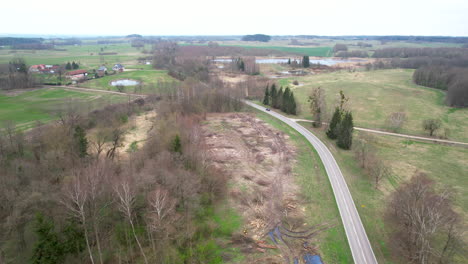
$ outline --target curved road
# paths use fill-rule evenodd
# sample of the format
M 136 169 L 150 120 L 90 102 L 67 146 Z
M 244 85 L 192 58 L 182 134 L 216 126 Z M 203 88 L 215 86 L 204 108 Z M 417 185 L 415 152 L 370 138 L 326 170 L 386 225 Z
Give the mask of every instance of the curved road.
M 360 218 L 346 183 L 339 167 L 333 156 L 326 146 L 314 135 L 308 130 L 291 119 L 272 111 L 266 111 L 265 108 L 244 100 L 244 102 L 248 105 L 273 116 L 279 119 L 293 128 L 303 135 L 313 146 L 317 151 L 323 163 L 330 181 L 338 207 L 346 234 L 355 264 L 370 264 L 377 263 L 375 256 Z

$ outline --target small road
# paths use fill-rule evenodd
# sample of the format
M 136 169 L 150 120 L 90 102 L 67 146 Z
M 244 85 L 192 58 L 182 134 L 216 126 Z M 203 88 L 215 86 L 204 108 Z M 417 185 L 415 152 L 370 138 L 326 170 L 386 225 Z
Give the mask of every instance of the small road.
M 441 139 L 425 137 L 409 135 L 405 134 L 395 133 L 378 130 L 358 127 L 354 127 L 355 130 L 364 131 L 366 132 L 379 134 L 393 136 L 406 138 L 411 139 L 426 141 L 434 143 L 440 143 L 445 144 L 458 145 L 468 147 L 468 143 L 455 141 Z M 304 119 L 291 119 L 292 121 L 299 122 L 308 122 L 312 123 L 315 121 Z
M 308 130 L 291 119 L 275 112 L 271 111 L 266 111 L 265 108 L 248 101 L 243 101 L 248 105 L 272 116 L 282 121 L 298 131 L 310 142 L 317 151 L 325 168 L 332 187 L 341 218 L 351 250 L 355 264 L 372 264 L 377 263 L 375 256 L 360 218 L 347 185 L 340 169 L 336 161 L 331 153 L 325 145 L 314 135 Z
M 88 88 L 79 87 L 71 86 L 44 86 L 47 88 L 58 88 L 65 89 L 82 91 L 87 92 L 94 92 L 112 94 L 125 96 L 140 97 L 146 97 L 147 95 L 140 94 L 126 93 L 121 92 L 104 90 Z

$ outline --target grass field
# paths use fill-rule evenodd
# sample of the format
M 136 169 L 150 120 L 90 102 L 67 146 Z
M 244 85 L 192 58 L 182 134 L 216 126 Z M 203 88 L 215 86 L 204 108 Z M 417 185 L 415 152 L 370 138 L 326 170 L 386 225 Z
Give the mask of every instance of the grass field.
M 143 56 L 142 52 L 136 48 L 132 48 L 130 44 L 109 44 L 105 45 L 96 45 L 60 46 L 59 49 L 66 49 L 65 51 L 49 50 L 22 50 L 0 49 L 0 63 L 8 63 L 13 57 L 23 57 L 28 65 L 41 64 L 64 64 L 69 61 L 74 61 L 79 62 L 82 68 L 95 68 L 103 64 L 111 67 L 116 63 L 121 63 L 126 64 L 130 63 L 135 64 L 137 58 Z M 101 52 L 115 52 L 118 54 L 112 55 L 97 55 Z M 148 45 L 145 49 L 151 49 Z
M 110 82 L 114 80 L 125 79 L 130 79 L 137 80 L 142 82 L 142 89 L 140 92 L 137 88 L 137 86 L 128 86 L 124 88 L 125 92 L 134 93 L 155 94 L 164 93 L 168 92 L 164 87 L 163 83 L 179 82 L 167 74 L 167 71 L 163 70 L 136 70 L 132 71 L 127 71 L 113 75 L 105 76 L 101 78 L 90 80 L 79 85 L 82 87 L 92 88 L 96 89 L 109 90 L 117 91 L 117 87 L 110 85 Z
M 345 95 L 349 98 L 350 107 L 353 113 L 354 122 L 355 126 L 376 129 L 389 129 L 386 120 L 391 112 L 406 111 L 407 119 L 400 133 L 428 136 L 422 128 L 423 119 L 436 118 L 441 119 L 443 128 L 438 131 L 438 135 L 443 135 L 446 128 L 449 132 L 449 139 L 468 142 L 468 108 L 460 109 L 448 107 L 444 103 L 445 92 L 434 89 L 416 85 L 412 81 L 413 70 L 394 69 L 396 70 L 385 70 L 349 73 L 344 71 L 331 73 L 286 79 L 281 80 L 279 84 L 292 86 L 301 111 L 298 117 L 312 119 L 307 100 L 312 88 L 321 87 L 325 90 L 328 116 L 330 115 L 337 102 L 339 90 L 343 90 Z M 303 86 L 290 85 L 296 78 Z
M 377 149 L 379 157 L 387 163 L 392 169 L 392 174 L 391 178 L 383 181 L 381 187 L 377 190 L 354 159 L 352 151 L 339 150 L 333 141 L 329 140 L 322 129 L 311 129 L 328 147 L 337 161 L 349 187 L 375 253 L 380 263 L 393 263 L 387 246 L 389 229 L 383 220 L 383 213 L 389 194 L 403 182 L 407 180 L 417 171 L 425 172 L 434 180 L 440 188 L 449 186 L 454 188 L 455 206 L 461 214 L 464 223 L 468 223 L 468 182 L 464 179 L 468 172 L 468 149 L 464 148 L 412 141 L 388 136 L 374 136 L 375 141 L 371 144 Z M 466 263 L 462 256 L 457 256 L 457 263 Z M 310 128 L 310 123 L 300 123 L 304 126 Z M 363 132 L 355 133 L 355 138 L 359 136 Z
M 63 109 L 72 102 L 77 104 L 86 112 L 102 107 L 106 105 L 127 100 L 127 98 L 119 95 L 101 94 L 97 95 L 92 93 L 66 90 L 64 89 L 47 88 L 23 92 L 17 95 L 5 95 L 0 93 L 0 124 L 8 120 L 15 122 L 19 128 L 26 129 L 33 126 L 36 121 L 46 122 L 57 118 L 54 116 L 59 109 Z
M 282 122 L 270 116 L 255 110 L 256 115 L 264 121 L 288 135 L 297 148 L 297 163 L 294 164 L 293 171 L 296 183 L 301 187 L 303 195 L 308 205 L 305 214 L 309 225 L 320 224 L 318 223 L 328 222 L 337 223 L 336 227 L 332 228 L 321 234 L 318 238 L 319 249 L 323 258 L 326 263 L 352 263 L 352 257 L 332 190 L 331 186 L 322 163 L 315 150 L 306 139 L 295 130 Z

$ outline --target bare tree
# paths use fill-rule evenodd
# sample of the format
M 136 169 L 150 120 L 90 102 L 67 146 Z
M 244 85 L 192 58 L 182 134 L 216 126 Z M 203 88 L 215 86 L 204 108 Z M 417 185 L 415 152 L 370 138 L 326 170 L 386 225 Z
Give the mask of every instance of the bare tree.
M 314 121 L 313 126 L 316 127 L 321 127 L 322 123 L 322 120 L 325 115 L 326 106 L 325 101 L 325 94 L 324 90 L 319 87 L 313 89 L 310 96 L 309 97 L 308 101 L 310 104 L 310 109 L 314 117 Z
M 457 214 L 453 211 L 451 202 L 450 191 L 446 190 L 439 193 L 435 192 L 434 183 L 424 173 L 417 173 L 409 182 L 399 187 L 392 195 L 390 205 L 387 210 L 387 215 L 389 219 L 396 231 L 391 237 L 393 248 L 397 254 L 406 258 L 409 263 L 450 263 L 449 253 L 453 248 L 453 236 L 456 232 Z M 446 243 L 440 243 L 437 237 L 443 237 L 447 237 Z
M 73 178 L 69 184 L 65 186 L 64 193 L 64 197 L 61 202 L 69 210 L 70 214 L 80 222 L 83 227 L 85 235 L 85 239 L 88 252 L 91 263 L 94 264 L 94 259 L 92 253 L 89 239 L 88 220 L 85 208 L 87 202 L 89 198 L 88 194 L 88 190 L 86 190 L 86 185 L 84 184 L 80 174 L 76 173 Z
M 132 232 L 146 264 L 149 264 L 145 253 L 136 233 L 133 218 L 135 202 L 136 197 L 136 193 L 134 185 L 130 183 L 129 179 L 122 179 L 116 182 L 114 186 L 114 193 L 116 194 L 118 202 L 118 207 L 119 211 L 123 214 L 131 226 Z
M 374 158 L 374 161 L 370 169 L 369 169 L 371 177 L 374 179 L 375 187 L 377 189 L 381 180 L 390 176 L 391 172 L 391 170 L 389 166 L 388 166 L 381 160 Z
M 434 135 L 435 131 L 437 131 L 441 126 L 441 121 L 438 119 L 427 119 L 423 121 L 423 129 L 427 131 L 429 131 L 429 135 L 432 136 Z
M 99 130 L 96 135 L 94 141 L 91 141 L 91 145 L 92 145 L 96 152 L 96 159 L 99 159 L 100 155 L 104 150 L 106 144 L 109 138 L 109 136 L 107 132 L 103 130 Z
M 388 124 L 388 125 L 392 131 L 397 132 L 401 129 L 403 125 L 407 118 L 406 115 L 406 113 L 402 111 L 398 112 L 394 112 L 390 114 L 387 120 Z

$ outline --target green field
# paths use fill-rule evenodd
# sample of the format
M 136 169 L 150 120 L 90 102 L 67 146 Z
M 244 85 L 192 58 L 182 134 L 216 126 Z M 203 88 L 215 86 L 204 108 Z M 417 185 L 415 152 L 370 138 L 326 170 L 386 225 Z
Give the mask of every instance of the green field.
M 110 104 L 120 102 L 128 99 L 120 95 L 101 94 L 97 94 L 86 92 L 73 91 L 62 89 L 46 88 L 29 91 L 23 92 L 17 95 L 7 95 L 0 93 L 0 124 L 8 120 L 13 121 L 21 128 L 26 129 L 32 127 L 36 121 L 46 122 L 55 119 L 57 113 L 60 109 L 64 109 L 71 103 L 78 105 L 82 111 L 87 112 L 104 106 Z
M 307 204 L 305 215 L 309 226 L 326 222 L 338 224 L 337 226 L 326 231 L 317 237 L 320 253 L 323 259 L 327 263 L 352 263 L 352 257 L 351 253 L 332 190 L 331 186 L 322 163 L 318 155 L 315 150 L 305 138 L 295 130 L 277 119 L 261 112 L 255 111 L 256 115 L 264 121 L 281 131 L 287 134 L 297 149 L 296 163 L 294 164 L 293 171 L 296 183 L 301 186 L 302 194 Z
M 97 89 L 118 91 L 115 86 L 110 85 L 110 82 L 114 80 L 125 79 L 131 79 L 136 80 L 142 82 L 142 88 L 140 92 L 137 86 L 128 86 L 124 88 L 124 92 L 133 93 L 156 94 L 165 93 L 170 92 L 164 87 L 164 83 L 179 82 L 167 74 L 167 71 L 163 70 L 149 70 L 141 70 L 127 71 L 113 75 L 105 76 L 101 78 L 90 80 L 79 85 L 82 87 Z
M 377 149 L 379 157 L 387 163 L 392 169 L 392 174 L 391 178 L 383 181 L 381 187 L 377 190 L 353 157 L 353 152 L 340 149 L 336 147 L 335 142 L 328 139 L 322 129 L 310 129 L 310 123 L 300 123 L 305 127 L 307 127 L 326 144 L 337 161 L 349 187 L 375 253 L 380 263 L 393 263 L 387 245 L 390 231 L 383 220 L 383 215 L 388 196 L 400 184 L 410 178 L 415 172 L 420 171 L 427 173 L 441 188 L 449 186 L 454 188 L 455 204 L 462 217 L 464 223 L 468 222 L 468 182 L 464 179 L 468 172 L 468 149 L 460 147 L 446 146 L 444 145 L 411 141 L 395 137 L 375 135 L 372 145 Z M 466 263 L 461 256 L 457 256 L 457 263 Z M 355 138 L 359 137 L 360 133 L 364 132 L 355 133 Z
M 422 128 L 422 120 L 432 118 L 438 118 L 442 120 L 442 127 L 437 135 L 444 135 L 444 129 L 448 129 L 450 139 L 468 142 L 468 108 L 460 109 L 448 107 L 444 103 L 445 92 L 443 91 L 416 85 L 412 81 L 413 70 L 397 69 L 393 70 L 383 70 L 364 72 L 351 72 L 344 71 L 286 79 L 281 80 L 279 84 L 292 86 L 300 110 L 299 118 L 312 119 L 307 100 L 312 88 L 321 87 L 325 90 L 328 116 L 330 116 L 338 100 L 338 94 L 341 89 L 349 99 L 355 126 L 376 129 L 389 129 L 386 120 L 391 112 L 406 111 L 407 119 L 400 133 L 419 135 L 428 135 Z M 296 79 L 303 85 L 295 87 L 291 82 Z
M 22 50 L 0 49 L 0 64 L 9 62 L 12 58 L 21 57 L 25 59 L 28 65 L 43 64 L 64 64 L 67 62 L 75 61 L 80 63 L 81 67 L 87 69 L 95 68 L 101 65 L 106 65 L 111 67 L 116 63 L 128 64 L 129 63 L 135 64 L 138 57 L 144 56 L 141 51 L 136 48 L 132 48 L 130 44 L 109 44 L 105 45 L 97 45 L 59 46 L 60 49 L 66 49 L 66 51 L 48 50 Z M 101 52 L 118 52 L 114 55 L 97 55 Z M 148 45 L 145 49 L 151 49 Z

